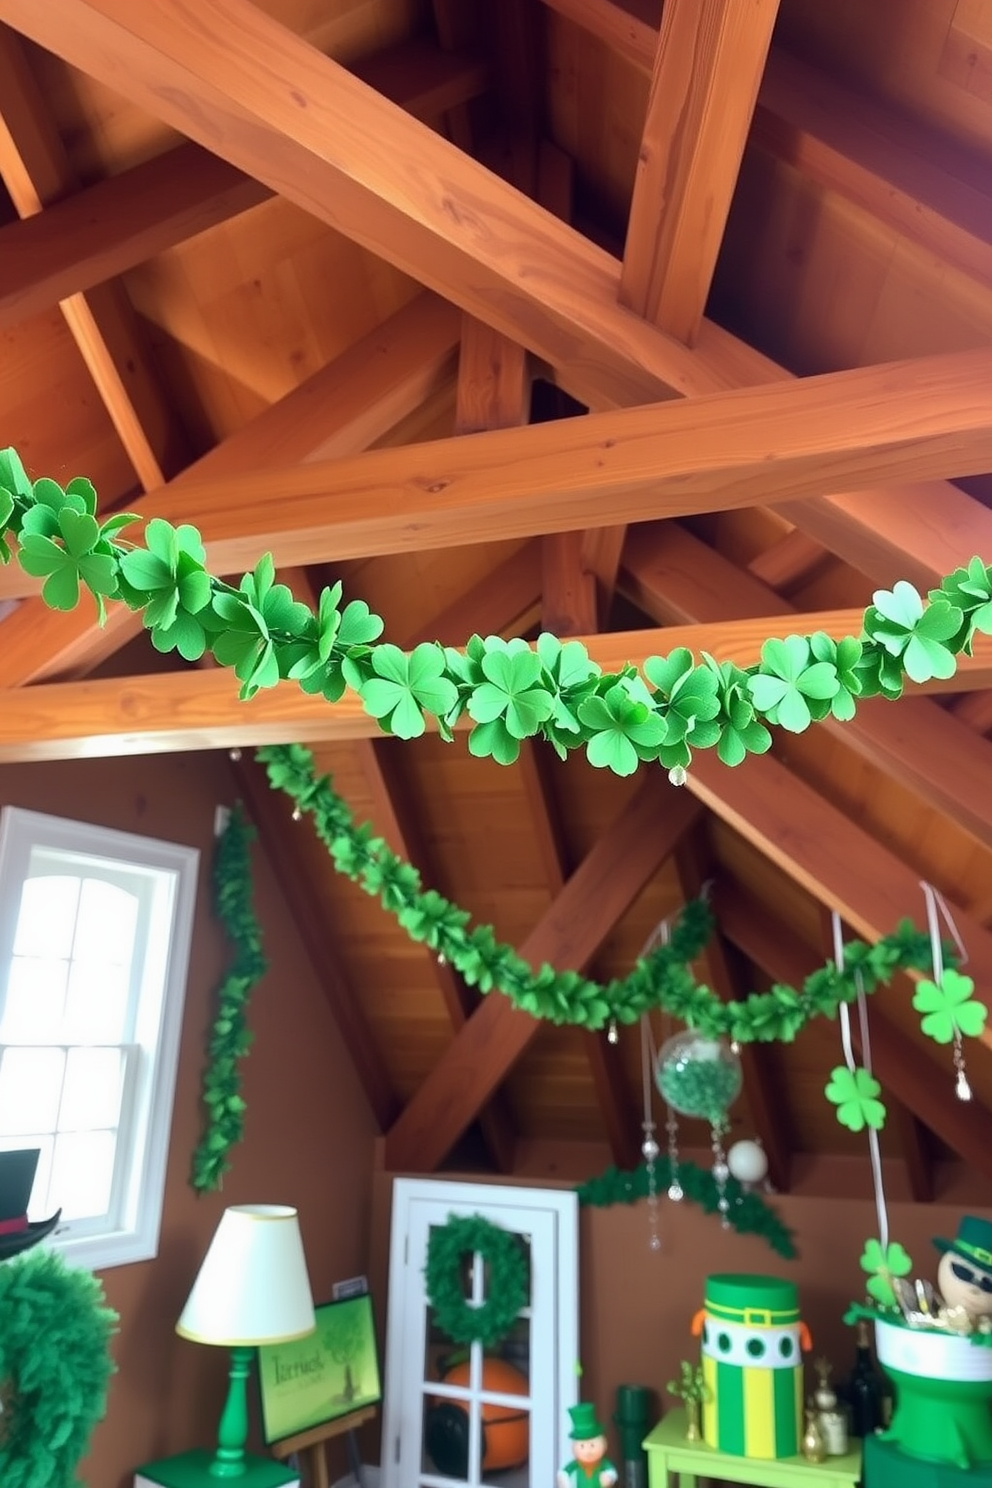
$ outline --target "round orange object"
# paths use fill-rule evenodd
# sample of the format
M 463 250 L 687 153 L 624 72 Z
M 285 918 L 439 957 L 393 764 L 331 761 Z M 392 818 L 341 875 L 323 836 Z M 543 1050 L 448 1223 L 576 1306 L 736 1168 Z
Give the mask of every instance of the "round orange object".
M 484 1402 L 481 1408 L 484 1440 L 483 1470 L 492 1471 L 517 1467 L 525 1464 L 529 1457 L 529 1411 L 505 1405 Z M 525 1377 L 511 1365 L 500 1359 L 484 1358 L 482 1368 L 482 1390 L 503 1394 L 526 1395 L 529 1389 Z M 457 1365 L 444 1375 L 445 1382 L 467 1387 L 469 1383 L 469 1365 L 467 1361 Z

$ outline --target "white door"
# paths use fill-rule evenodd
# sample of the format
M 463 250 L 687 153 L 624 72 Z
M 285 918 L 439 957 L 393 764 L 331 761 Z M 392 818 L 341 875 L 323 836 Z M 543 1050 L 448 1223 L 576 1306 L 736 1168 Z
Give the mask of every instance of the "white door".
M 578 1320 L 577 1201 L 574 1193 L 538 1189 L 397 1179 L 393 1191 L 381 1488 L 546 1488 L 569 1458 L 567 1408 L 577 1401 Z M 478 1342 L 463 1347 L 453 1343 L 437 1327 L 426 1299 L 424 1271 L 431 1228 L 444 1225 L 451 1215 L 478 1215 L 517 1236 L 528 1260 L 528 1302 L 500 1347 L 485 1353 Z M 485 1299 L 485 1271 L 478 1253 L 467 1262 L 463 1280 L 467 1299 L 477 1304 Z

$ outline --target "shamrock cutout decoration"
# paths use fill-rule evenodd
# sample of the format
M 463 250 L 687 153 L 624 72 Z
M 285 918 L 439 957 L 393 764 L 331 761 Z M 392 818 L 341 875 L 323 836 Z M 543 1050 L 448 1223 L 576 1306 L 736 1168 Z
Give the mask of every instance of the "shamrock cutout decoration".
M 861 1269 L 870 1275 L 865 1288 L 869 1295 L 884 1306 L 896 1306 L 897 1302 L 891 1278 L 909 1275 L 912 1270 L 912 1260 L 899 1242 L 891 1242 L 884 1249 L 878 1239 L 869 1239 L 866 1243 L 860 1261 Z
M 939 1044 L 951 1043 L 956 1034 L 974 1037 L 980 1035 L 986 1022 L 987 1007 L 970 996 L 974 990 L 974 981 L 951 967 L 943 971 L 939 983 L 923 979 L 919 984 L 913 999 L 913 1007 L 924 1015 L 921 1030 Z
M 878 1130 L 884 1126 L 886 1114 L 884 1103 L 877 1098 L 880 1094 L 880 1085 L 868 1071 L 860 1067 L 852 1070 L 840 1065 L 832 1071 L 831 1078 L 825 1089 L 826 1097 L 838 1107 L 837 1120 L 855 1133 L 867 1127 Z

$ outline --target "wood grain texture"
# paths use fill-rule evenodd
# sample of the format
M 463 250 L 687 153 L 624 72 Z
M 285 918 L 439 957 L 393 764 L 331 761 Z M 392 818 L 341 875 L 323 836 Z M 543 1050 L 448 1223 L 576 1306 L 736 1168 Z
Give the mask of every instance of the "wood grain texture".
M 138 478 L 146 490 L 157 486 L 185 462 L 188 453 L 184 436 L 168 404 L 128 298 L 119 285 L 95 288 L 90 297 L 72 295 L 62 303 L 64 317 Z M 19 37 L 0 25 L 0 171 L 19 217 L 33 217 L 52 201 L 76 189 L 76 175 L 26 59 Z
M 546 962 L 557 968 L 583 968 L 638 893 L 675 846 L 683 831 L 699 816 L 692 802 L 657 777 L 645 779 L 621 814 L 593 848 L 518 951 L 534 967 Z M 538 1031 L 539 1022 L 518 1011 L 508 999 L 491 993 L 454 1040 L 387 1135 L 385 1163 L 392 1171 L 433 1171 Z
M 184 479 L 135 506 L 137 511 L 199 526 L 214 570 L 228 574 L 252 567 L 261 551 L 272 550 L 278 566 L 470 543 L 781 501 L 881 478 L 982 470 L 992 457 L 992 352 L 977 351 L 840 373 L 651 407 L 625 410 L 399 449 L 378 450 L 347 461 L 253 471 L 211 481 Z M 977 518 L 969 537 L 979 538 L 992 514 L 972 500 Z M 965 562 L 983 546 L 968 546 L 962 533 L 955 563 Z
M 937 703 L 908 694 L 893 709 L 883 700 L 869 699 L 860 704 L 855 720 L 843 724 L 829 718 L 818 725 L 970 832 L 979 841 L 992 846 L 992 796 L 987 787 L 992 774 L 992 747 Z M 795 609 L 752 575 L 744 572 L 676 524 L 640 529 L 638 539 L 628 550 L 624 578 L 625 591 L 659 623 L 717 622 L 723 617 L 752 615 L 761 610 L 779 616 L 791 627 Z
M 238 701 L 236 678 L 224 669 L 203 672 L 188 670 L 114 679 L 46 683 L 0 690 L 0 762 L 85 757 L 283 742 L 367 738 L 379 735 L 378 723 L 363 712 L 359 700 L 349 693 L 335 705 L 302 693 L 289 682 L 259 693 L 249 704 Z M 667 654 L 678 646 L 747 665 L 756 659 L 775 622 L 760 619 L 695 626 L 673 626 L 661 631 L 621 632 L 577 637 L 604 670 L 617 671 L 650 655 Z M 836 638 L 856 631 L 860 611 L 796 616 L 796 629 L 822 630 Z M 992 686 L 992 647 L 989 643 L 953 681 L 956 691 L 972 679 L 984 687 Z M 793 627 L 779 627 L 780 633 L 789 633 Z M 883 707 L 903 708 L 902 702 Z
M 918 874 L 770 755 L 750 759 L 738 770 L 728 770 L 715 759 L 697 757 L 688 775 L 687 788 L 822 904 L 838 912 L 857 934 L 872 941 L 892 932 L 899 921 L 922 903 Z M 968 974 L 975 979 L 975 997 L 992 1002 L 992 934 L 956 903 L 951 909 L 969 952 Z M 992 1048 L 991 1028 L 981 1037 Z
M 769 58 L 754 122 L 753 142 L 820 186 L 835 191 L 946 263 L 987 284 L 992 284 L 992 198 L 983 161 L 896 112 L 877 103 L 783 51 L 775 49 Z
M 686 345 L 695 343 L 711 284 L 780 0 L 668 0 L 663 11 L 629 216 L 620 285 L 620 301 Z
M 360 450 L 421 403 L 433 388 L 453 371 L 459 324 L 458 313 L 444 302 L 426 294 L 418 298 L 336 360 L 192 466 L 181 479 L 200 475 L 226 480 L 270 462 L 302 460 L 312 454 L 327 458 Z M 98 627 L 93 609 L 84 603 L 68 614 L 49 610 L 40 599 L 31 599 L 4 619 L 4 645 L 0 652 L 0 684 L 6 687 L 85 672 L 141 630 L 140 618 L 120 607 L 112 608 L 106 628 Z M 17 568 L 0 569 L 0 596 L 4 580 L 15 578 Z
M 604 253 L 243 0 L 219 0 L 207 10 L 175 0 L 148 0 L 138 12 L 124 0 L 54 0 L 38 10 L 27 0 L 2 0 L 0 19 L 126 96 L 337 229 L 559 366 L 568 366 L 574 387 L 620 402 L 635 402 L 646 381 L 657 398 L 671 389 L 700 392 L 725 385 L 722 373 L 680 348 L 617 304 L 618 264 Z

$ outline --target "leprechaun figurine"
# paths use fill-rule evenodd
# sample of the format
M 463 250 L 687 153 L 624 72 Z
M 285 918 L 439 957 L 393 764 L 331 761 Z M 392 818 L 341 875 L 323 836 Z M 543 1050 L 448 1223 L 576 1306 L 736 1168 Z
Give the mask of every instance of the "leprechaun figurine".
M 987 1327 L 992 1313 L 992 1222 L 971 1215 L 961 1218 L 956 1237 L 952 1240 L 937 1237 L 932 1242 L 942 1254 L 937 1273 L 937 1287 L 944 1305 L 945 1315 L 962 1314 L 972 1328 Z
M 606 1455 L 607 1441 L 605 1433 L 596 1418 L 595 1407 L 587 1402 L 568 1407 L 573 1429 L 570 1433 L 574 1460 L 557 1473 L 557 1488 L 609 1488 L 618 1482 L 618 1472 Z

